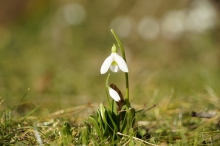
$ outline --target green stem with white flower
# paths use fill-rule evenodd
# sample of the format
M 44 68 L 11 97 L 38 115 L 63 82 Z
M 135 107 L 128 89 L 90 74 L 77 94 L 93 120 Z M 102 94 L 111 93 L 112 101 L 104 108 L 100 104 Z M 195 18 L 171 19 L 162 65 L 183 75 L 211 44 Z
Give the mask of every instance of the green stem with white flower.
M 126 62 L 127 62 L 126 59 L 126 57 L 123 45 L 120 40 L 116 33 L 115 33 L 113 29 L 111 29 L 111 31 L 115 38 L 121 51 L 122 56 L 125 61 Z M 128 76 L 128 72 L 125 72 L 126 87 L 126 94 L 125 99 L 127 108 L 130 108 L 129 95 L 129 83 Z

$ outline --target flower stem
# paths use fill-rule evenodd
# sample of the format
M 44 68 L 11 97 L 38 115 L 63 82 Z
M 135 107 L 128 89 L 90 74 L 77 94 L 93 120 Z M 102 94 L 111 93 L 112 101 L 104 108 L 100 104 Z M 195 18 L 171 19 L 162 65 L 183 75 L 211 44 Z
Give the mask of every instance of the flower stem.
M 126 59 L 126 57 L 123 45 L 120 40 L 116 33 L 115 33 L 113 29 L 111 29 L 111 31 L 115 38 L 121 51 L 122 56 L 125 61 L 126 62 L 127 62 Z M 126 87 L 126 94 L 125 99 L 127 108 L 131 107 L 130 106 L 129 97 L 129 85 L 128 74 L 129 73 L 125 72 Z
M 108 91 L 109 93 L 108 88 L 108 83 L 110 74 L 108 74 L 108 75 L 105 82 L 105 86 L 107 98 L 109 105 L 110 108 L 111 106 L 111 104 L 109 99 L 109 95 Z

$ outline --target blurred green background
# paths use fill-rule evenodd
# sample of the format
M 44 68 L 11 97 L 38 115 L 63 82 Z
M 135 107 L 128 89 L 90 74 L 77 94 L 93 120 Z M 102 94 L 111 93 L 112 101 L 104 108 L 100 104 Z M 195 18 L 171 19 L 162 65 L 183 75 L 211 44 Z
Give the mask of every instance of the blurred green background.
M 54 109 L 60 109 L 82 104 L 106 102 L 105 89 L 104 84 L 107 74 L 103 75 L 100 74 L 100 68 L 105 58 L 109 55 L 112 44 L 116 42 L 109 29 L 114 29 L 121 39 L 125 47 L 129 69 L 130 89 L 130 94 L 131 102 L 138 105 L 159 103 L 170 95 L 174 89 L 173 100 L 180 103 L 185 100 L 194 107 L 197 99 L 206 99 L 212 97 L 211 92 L 213 91 L 218 97 L 220 94 L 220 49 L 219 0 L 210 1 L 206 0 L 157 0 L 153 1 L 149 0 L 140 0 L 136 1 L 128 0 L 103 1 L 99 0 L 95 1 L 89 0 L 59 0 L 31 1 L 27 0 L 13 1 L 7 1 L 1 0 L 0 6 L 0 96 L 4 101 L 1 107 L 11 107 L 22 101 L 31 101 L 45 108 Z M 123 93 L 125 92 L 124 73 L 118 74 L 111 73 L 110 81 L 119 86 Z

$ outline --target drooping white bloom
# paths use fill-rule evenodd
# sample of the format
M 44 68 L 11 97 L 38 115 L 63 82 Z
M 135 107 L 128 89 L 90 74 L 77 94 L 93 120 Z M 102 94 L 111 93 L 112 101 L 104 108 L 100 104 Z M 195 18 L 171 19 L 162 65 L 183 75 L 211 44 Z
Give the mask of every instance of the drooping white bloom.
M 113 89 L 111 87 L 107 88 L 109 89 L 109 95 L 117 102 L 121 101 L 120 100 L 120 97 L 118 93 Z
M 120 56 L 117 53 L 117 49 L 115 45 L 113 45 L 112 50 L 112 52 L 110 56 L 106 58 L 101 67 L 101 71 L 100 69 L 101 74 L 105 74 L 108 70 L 110 68 L 113 72 L 117 72 L 121 69 L 124 72 L 128 72 L 128 68 L 126 63 L 124 59 Z

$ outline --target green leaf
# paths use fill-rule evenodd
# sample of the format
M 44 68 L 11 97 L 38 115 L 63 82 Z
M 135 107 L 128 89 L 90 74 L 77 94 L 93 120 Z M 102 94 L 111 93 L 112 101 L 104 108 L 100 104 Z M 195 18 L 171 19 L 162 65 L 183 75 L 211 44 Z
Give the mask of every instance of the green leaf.
M 112 130 L 113 131 L 117 132 L 116 133 L 120 130 L 117 129 L 119 129 L 117 124 L 116 125 L 115 120 L 117 122 L 118 120 L 116 115 L 114 115 L 114 113 L 109 112 L 111 111 L 107 111 L 108 116 L 110 120 L 108 123 L 107 123 Z
M 122 129 L 121 130 L 123 134 L 128 134 L 129 130 L 129 129 L 133 128 L 135 121 L 135 109 L 133 108 L 129 108 L 129 110 L 126 110 L 125 117 L 124 115 L 124 120 L 122 122 Z
M 106 123 L 107 119 L 106 121 L 106 115 L 105 110 L 103 105 L 102 109 L 103 107 L 102 112 L 103 112 L 101 115 L 101 108 L 97 110 L 98 120 L 98 121 L 100 124 L 102 131 L 103 137 L 107 137 L 109 135 L 109 131 L 107 121 Z M 104 117 L 105 120 L 103 120 Z
M 63 144 L 63 145 L 67 145 L 72 142 L 72 137 L 73 139 L 72 134 L 71 128 L 69 124 L 70 123 L 64 122 L 64 124 L 62 128 L 61 129 L 61 136 Z
M 91 115 L 90 115 L 89 119 L 89 123 L 90 121 L 91 123 L 94 127 L 94 128 L 96 131 L 98 136 L 102 137 L 102 132 L 101 134 L 100 128 L 98 124 L 98 120 L 95 116 Z
M 103 104 L 101 102 L 100 107 L 100 111 L 101 117 L 104 123 L 107 123 L 106 114 L 106 110 Z
M 111 104 L 111 112 L 115 114 L 116 116 L 118 114 L 117 107 L 117 106 L 116 102 L 112 99 Z
M 88 125 L 86 124 L 84 125 L 86 126 L 81 129 L 81 136 L 80 137 L 83 145 L 87 145 L 89 142 L 89 134 L 90 134 Z

